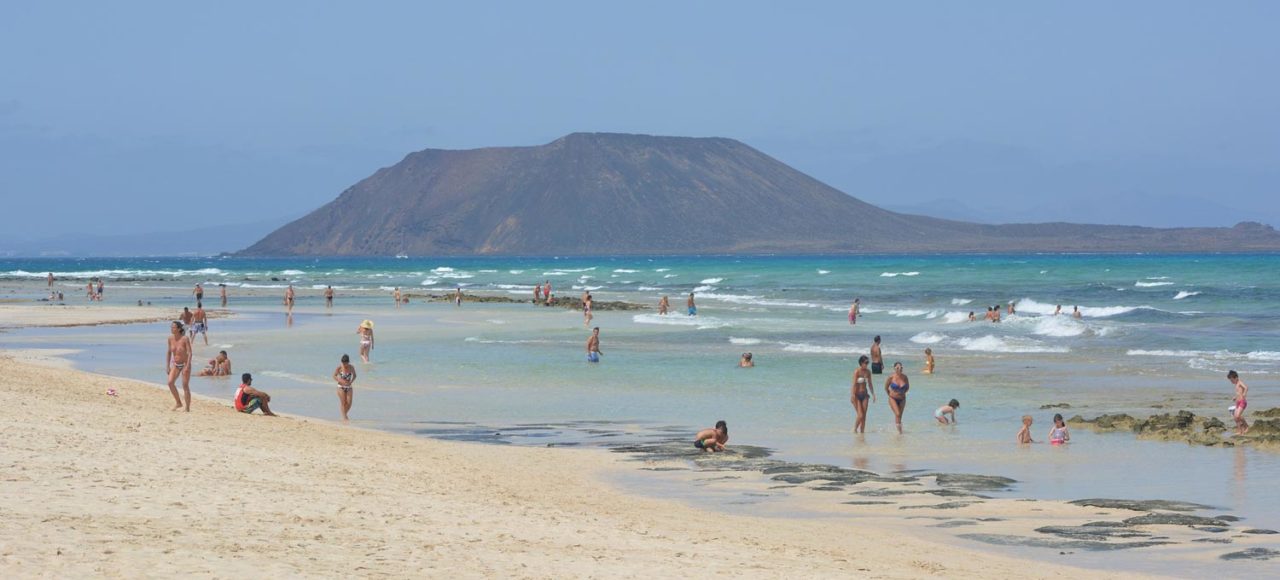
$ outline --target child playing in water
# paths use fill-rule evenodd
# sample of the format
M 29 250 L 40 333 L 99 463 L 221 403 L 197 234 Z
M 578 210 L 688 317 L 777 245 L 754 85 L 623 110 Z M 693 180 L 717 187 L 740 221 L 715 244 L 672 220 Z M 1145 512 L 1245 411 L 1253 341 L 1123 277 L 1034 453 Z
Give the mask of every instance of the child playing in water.
M 1033 423 L 1033 418 L 1029 415 L 1024 415 L 1022 419 L 1023 426 L 1017 434 L 1017 442 L 1020 444 L 1027 444 L 1034 443 L 1030 433 L 1030 427 Z
M 1235 387 L 1235 404 L 1233 407 L 1233 418 L 1236 424 L 1238 435 L 1245 435 L 1249 429 L 1249 425 L 1242 416 L 1247 406 L 1247 397 L 1248 387 L 1239 377 L 1235 370 L 1229 370 L 1227 378 Z
M 1049 440 L 1052 445 L 1060 445 L 1064 444 L 1070 440 L 1070 435 L 1063 418 L 1061 414 L 1055 414 L 1053 418 L 1054 425 L 1051 429 L 1048 436 Z
M 715 424 L 714 428 L 704 429 L 698 432 L 695 437 L 694 447 L 705 452 L 724 451 L 728 438 L 727 424 L 724 420 L 720 420 Z
M 958 400 L 952 398 L 948 404 L 938 408 L 935 412 L 935 417 L 938 422 L 943 425 L 954 424 L 958 424 L 955 413 L 959 406 Z
M 925 363 L 923 371 L 924 374 L 933 374 L 934 370 L 934 359 L 931 348 L 926 347 L 925 351 Z

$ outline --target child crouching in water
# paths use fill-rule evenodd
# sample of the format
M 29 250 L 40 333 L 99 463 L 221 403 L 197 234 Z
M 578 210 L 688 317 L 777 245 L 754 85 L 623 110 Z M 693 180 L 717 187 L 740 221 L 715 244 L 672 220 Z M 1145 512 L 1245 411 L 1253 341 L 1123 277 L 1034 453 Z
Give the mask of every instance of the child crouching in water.
M 1055 414 L 1053 418 L 1054 424 L 1049 433 L 1049 440 L 1052 445 L 1060 445 L 1064 444 L 1070 440 L 1070 435 L 1063 418 L 1061 414 Z
M 1030 432 L 1030 428 L 1033 423 L 1033 418 L 1029 415 L 1024 415 L 1022 419 L 1023 426 L 1017 434 L 1017 442 L 1020 444 L 1027 444 L 1034 443 Z
M 955 412 L 960 405 L 957 399 L 951 399 L 948 404 L 938 408 L 935 412 L 935 417 L 938 422 L 943 425 L 953 424 L 957 424 L 958 420 L 956 419 Z

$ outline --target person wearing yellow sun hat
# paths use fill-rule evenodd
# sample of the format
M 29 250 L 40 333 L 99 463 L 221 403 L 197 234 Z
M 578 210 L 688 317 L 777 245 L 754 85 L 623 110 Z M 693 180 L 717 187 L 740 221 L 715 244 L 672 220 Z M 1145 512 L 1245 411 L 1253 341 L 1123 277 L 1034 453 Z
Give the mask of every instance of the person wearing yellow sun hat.
M 374 346 L 374 323 L 370 320 L 366 319 L 361 322 L 357 329 L 357 334 L 360 335 L 360 349 L 359 353 L 364 363 L 369 363 L 369 355 Z

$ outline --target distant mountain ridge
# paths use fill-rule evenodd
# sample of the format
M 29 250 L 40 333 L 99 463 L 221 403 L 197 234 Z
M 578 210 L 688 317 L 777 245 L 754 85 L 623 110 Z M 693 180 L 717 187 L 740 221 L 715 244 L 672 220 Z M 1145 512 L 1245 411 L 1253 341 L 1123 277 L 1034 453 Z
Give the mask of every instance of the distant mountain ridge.
M 601 133 L 574 133 L 542 146 L 419 151 L 353 185 L 332 202 L 276 230 L 240 253 L 244 255 L 471 255 L 785 253 L 1050 252 L 1215 252 L 1280 251 L 1280 234 L 1267 225 L 1247 223 L 1231 228 L 1150 228 L 1134 226 L 1099 226 L 1059 223 L 994 225 L 967 223 L 887 211 L 843 193 L 736 140 Z

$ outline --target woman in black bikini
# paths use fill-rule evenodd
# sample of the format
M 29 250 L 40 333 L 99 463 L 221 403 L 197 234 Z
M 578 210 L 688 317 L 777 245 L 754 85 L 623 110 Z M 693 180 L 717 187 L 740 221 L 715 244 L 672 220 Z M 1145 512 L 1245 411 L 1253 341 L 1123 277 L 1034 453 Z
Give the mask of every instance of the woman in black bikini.
M 333 377 L 338 384 L 337 393 L 340 403 L 340 411 L 343 422 L 349 422 L 348 413 L 352 405 L 353 397 L 353 389 L 352 385 L 357 376 L 354 366 L 350 364 L 350 359 L 348 354 L 342 355 L 340 365 L 334 370 Z
M 896 361 L 893 366 L 893 374 L 886 380 L 885 389 L 890 407 L 895 416 L 895 423 L 899 434 L 902 434 L 902 417 L 906 403 L 906 395 L 910 387 L 908 378 L 903 372 L 903 364 Z
M 859 368 L 854 372 L 851 393 L 851 401 L 856 413 L 854 433 L 865 433 L 865 423 L 868 406 L 868 398 L 874 399 L 874 392 L 871 387 L 872 375 L 868 367 L 869 359 L 865 354 L 859 358 Z

